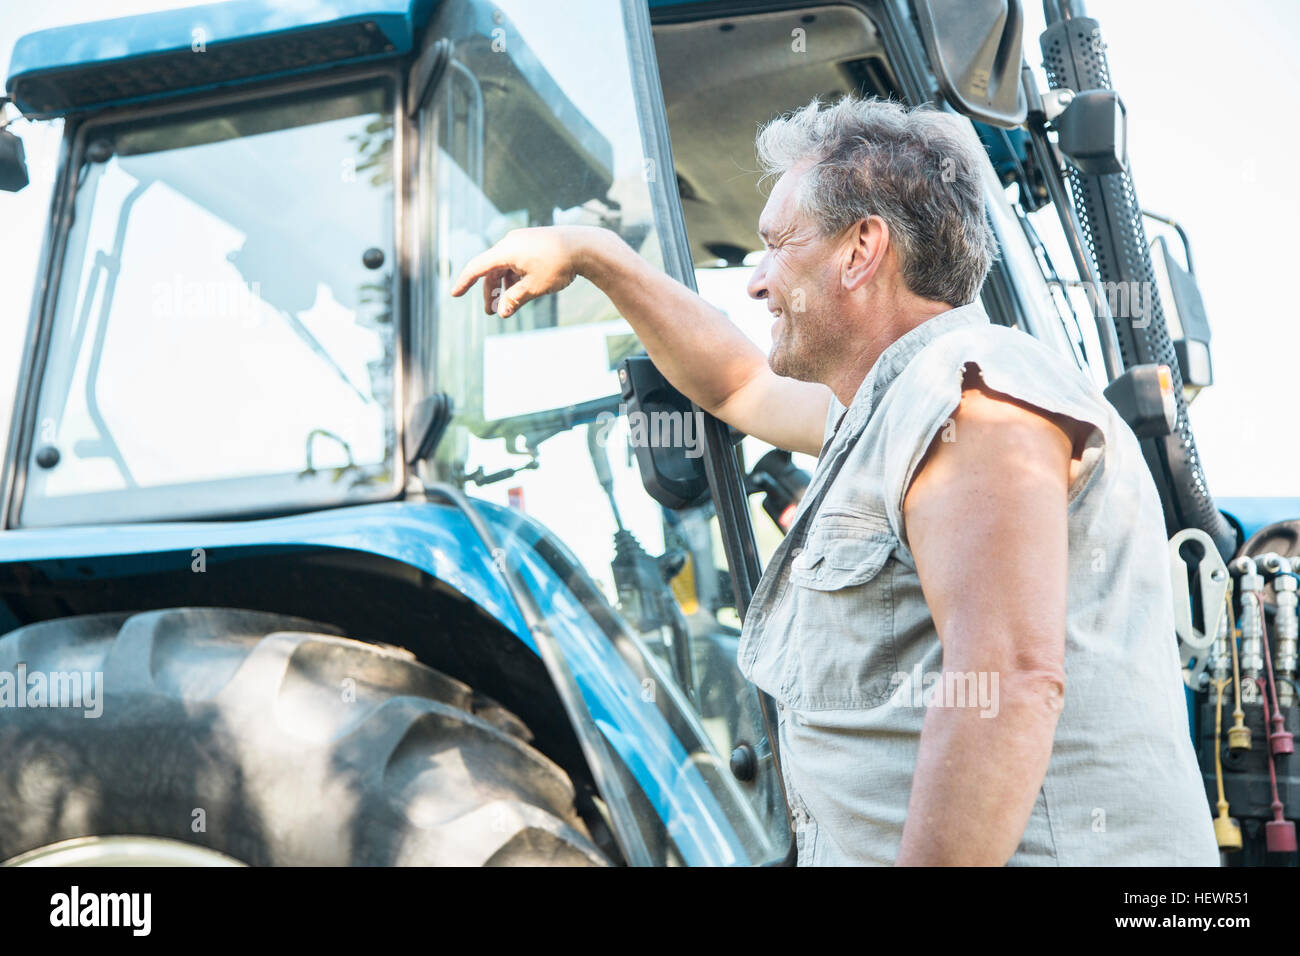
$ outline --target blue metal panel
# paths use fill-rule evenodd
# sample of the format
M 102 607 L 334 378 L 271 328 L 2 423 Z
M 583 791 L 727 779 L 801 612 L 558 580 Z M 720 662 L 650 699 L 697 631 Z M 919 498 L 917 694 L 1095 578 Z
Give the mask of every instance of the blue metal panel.
M 379 35 L 374 46 L 351 60 L 373 59 L 376 55 L 399 55 L 412 51 L 417 31 L 428 19 L 434 0 L 235 0 L 228 2 L 48 29 L 20 37 L 11 57 L 7 88 L 24 113 L 53 116 L 75 111 L 75 106 L 53 105 L 68 83 L 96 83 L 103 76 L 107 87 L 97 93 L 96 107 L 150 98 L 134 94 L 130 82 L 122 87 L 122 68 L 136 66 L 171 75 L 149 78 L 152 83 L 173 92 L 224 86 L 222 81 L 188 82 L 174 59 L 163 68 L 153 66 L 166 56 L 197 56 L 230 48 L 237 43 L 302 34 L 316 28 L 372 24 Z M 255 74 L 259 79 L 303 71 L 302 52 L 284 46 L 285 64 L 263 63 Z M 350 62 L 347 57 L 333 62 Z
M 1300 518 L 1300 498 L 1264 497 L 1239 498 L 1235 497 L 1216 497 L 1216 505 L 1224 512 L 1232 516 L 1242 525 L 1247 539 L 1263 527 L 1278 521 Z
M 315 546 L 363 551 L 402 561 L 450 584 L 523 638 L 527 630 L 520 613 L 499 580 L 468 522 L 457 511 L 441 506 L 396 503 L 327 510 L 285 518 L 248 522 L 137 524 L 8 531 L 0 535 L 0 563 L 27 561 L 188 552 L 195 547 L 263 549 L 270 547 Z M 112 564 L 96 563 L 101 568 Z
M 139 573 L 138 556 L 190 553 L 194 548 L 234 549 L 248 553 L 323 547 L 361 551 L 401 561 L 449 584 L 495 617 L 536 654 L 536 646 L 519 609 L 495 572 L 491 556 L 459 510 L 440 504 L 390 502 L 335 509 L 261 521 L 119 525 L 9 531 L 0 535 L 0 562 L 57 561 L 87 567 L 94 576 L 110 577 L 118 571 L 112 556 L 133 555 L 131 573 Z M 534 549 L 521 544 L 506 509 L 479 502 L 481 513 L 518 560 L 521 577 L 537 598 L 597 724 L 633 774 L 689 865 L 720 865 L 751 862 L 712 792 L 658 709 L 641 701 L 639 680 L 579 600 Z

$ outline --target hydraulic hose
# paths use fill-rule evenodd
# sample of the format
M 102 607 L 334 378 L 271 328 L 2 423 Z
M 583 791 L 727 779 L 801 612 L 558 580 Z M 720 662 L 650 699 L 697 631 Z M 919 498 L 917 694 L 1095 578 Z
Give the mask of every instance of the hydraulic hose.
M 1272 800 L 1271 805 L 1274 819 L 1265 823 L 1265 835 L 1266 847 L 1269 852 L 1282 853 L 1296 852 L 1297 840 L 1294 822 L 1284 819 L 1284 805 L 1279 796 L 1277 784 L 1274 754 L 1271 750 L 1268 754 L 1268 761 Z M 1263 691 L 1264 678 L 1258 678 L 1266 726 L 1269 719 L 1268 695 Z
M 1274 679 L 1268 635 L 1264 617 L 1262 596 L 1254 595 L 1260 606 L 1261 626 L 1263 630 L 1262 640 L 1268 689 L 1271 693 L 1273 708 L 1269 734 L 1270 752 L 1274 755 L 1286 755 L 1294 752 L 1294 737 L 1285 730 L 1284 719 L 1278 706 L 1276 687 Z M 1261 692 L 1264 692 L 1264 679 L 1260 677 Z M 1266 709 L 1268 693 L 1264 693 Z
M 1229 643 L 1231 648 L 1232 658 L 1234 693 L 1234 724 L 1228 731 L 1229 748 L 1234 751 L 1247 751 L 1252 748 L 1251 732 L 1244 724 L 1244 711 L 1242 697 L 1242 683 L 1240 675 L 1237 639 L 1240 633 L 1233 623 L 1232 584 L 1230 579 L 1226 599 L 1230 633 Z
M 1216 841 L 1221 850 L 1228 852 L 1239 851 L 1242 847 L 1242 836 L 1239 824 L 1230 815 L 1224 787 L 1221 751 L 1223 690 L 1227 684 L 1227 680 L 1216 680 L 1214 684 L 1216 688 L 1216 716 L 1214 745 L 1217 794 L 1217 815 L 1214 821 Z
M 1234 852 L 1242 849 L 1243 843 L 1240 825 L 1230 816 L 1230 807 L 1225 793 L 1222 759 L 1223 713 L 1224 691 L 1230 682 L 1228 645 L 1233 633 L 1232 608 L 1230 589 L 1225 591 L 1216 637 L 1211 647 L 1212 684 L 1215 689 L 1215 726 L 1214 737 L 1215 775 L 1217 791 L 1217 815 L 1214 820 L 1216 840 L 1222 852 Z

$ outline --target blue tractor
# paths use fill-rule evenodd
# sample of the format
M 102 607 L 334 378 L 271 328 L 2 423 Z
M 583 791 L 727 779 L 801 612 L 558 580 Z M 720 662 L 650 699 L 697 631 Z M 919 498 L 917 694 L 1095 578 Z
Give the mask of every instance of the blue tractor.
M 0 861 L 297 864 L 765 864 L 794 860 L 771 702 L 741 678 L 734 655 L 746 604 L 815 464 L 737 433 L 693 407 L 660 376 L 611 304 L 582 281 L 503 320 L 448 290 L 464 263 L 515 227 L 581 221 L 615 230 L 647 259 L 721 303 L 739 303 L 762 197 L 751 151 L 756 124 L 810 99 L 856 92 L 936 104 L 969 117 L 990 151 L 986 191 L 1002 254 L 982 294 L 994 320 L 1047 340 L 1093 373 L 1141 437 L 1174 534 L 1192 528 L 1197 559 L 1233 558 L 1245 538 L 1208 497 L 1184 402 L 1209 381 L 1208 336 L 1189 262 L 1149 248 L 1123 150 L 1123 106 L 1110 87 L 1096 28 L 1077 2 L 1047 2 L 1047 90 L 1023 66 L 1019 0 L 565 0 L 237 0 L 33 33 L 17 42 L 6 87 L 11 110 L 64 128 L 0 494 Z M 1145 323 L 1114 292 L 1153 285 L 1157 270 L 1172 286 L 1182 337 L 1171 341 L 1158 292 L 1143 299 Z M 16 125 L 0 133 L 0 186 L 20 189 L 28 180 Z

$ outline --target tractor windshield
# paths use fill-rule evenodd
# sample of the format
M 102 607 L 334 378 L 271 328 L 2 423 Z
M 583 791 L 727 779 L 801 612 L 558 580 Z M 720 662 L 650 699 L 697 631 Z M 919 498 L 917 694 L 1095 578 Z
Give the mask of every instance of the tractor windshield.
M 73 226 L 67 239 L 21 517 L 25 526 L 248 513 L 364 500 L 387 493 L 394 479 L 393 339 L 390 294 L 394 257 L 391 92 L 377 82 L 161 119 L 133 117 L 118 124 L 89 124 L 78 137 L 80 164 Z

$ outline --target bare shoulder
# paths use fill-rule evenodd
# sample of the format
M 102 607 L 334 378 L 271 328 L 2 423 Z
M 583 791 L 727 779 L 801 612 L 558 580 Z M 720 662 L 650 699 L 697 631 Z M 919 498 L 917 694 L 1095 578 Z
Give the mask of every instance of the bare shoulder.
M 953 416 L 954 425 L 964 424 L 978 428 L 984 437 L 996 437 L 997 431 L 1006 430 L 1008 440 L 1017 434 L 1028 435 L 1038 434 L 1044 437 L 1058 436 L 1066 442 L 1071 458 L 1079 458 L 1093 426 L 1062 414 L 1054 413 L 992 389 L 985 383 L 977 368 L 967 365 L 963 381 L 961 401 Z
M 914 473 L 904 499 L 904 510 L 910 510 L 924 499 L 961 495 L 969 506 L 976 500 L 1012 499 L 1031 485 L 1060 484 L 1063 492 L 1073 479 L 1090 425 L 1039 408 L 988 388 L 976 372 L 968 368 L 958 405 L 946 427 L 938 433 Z

